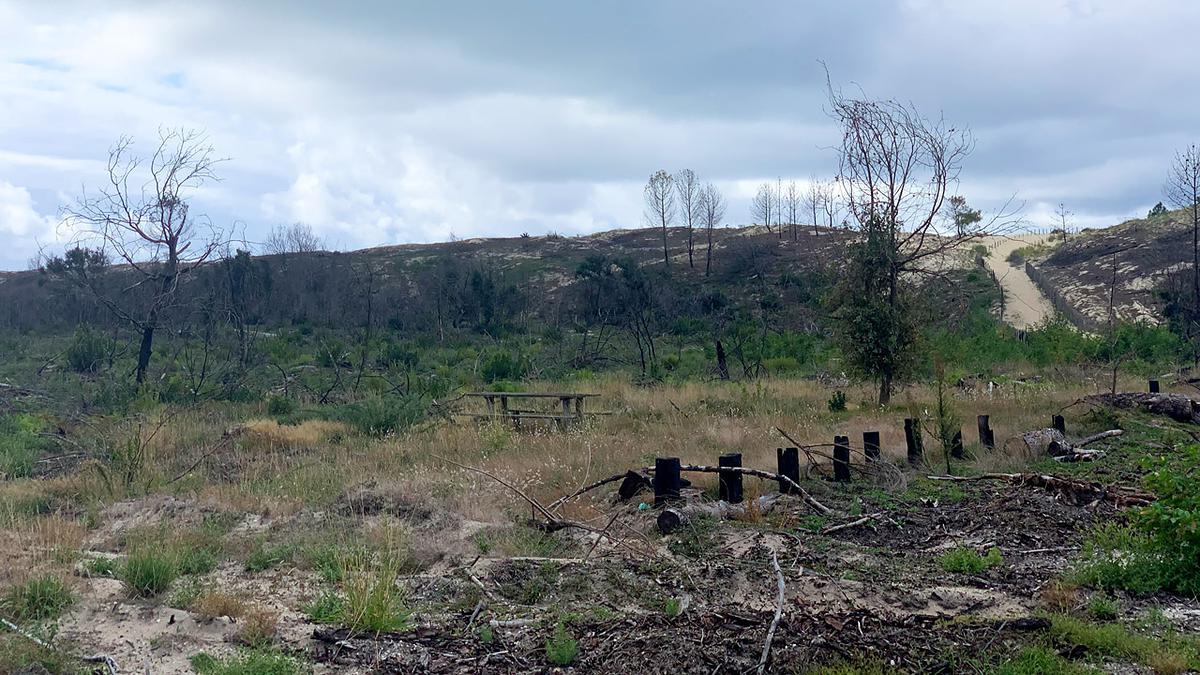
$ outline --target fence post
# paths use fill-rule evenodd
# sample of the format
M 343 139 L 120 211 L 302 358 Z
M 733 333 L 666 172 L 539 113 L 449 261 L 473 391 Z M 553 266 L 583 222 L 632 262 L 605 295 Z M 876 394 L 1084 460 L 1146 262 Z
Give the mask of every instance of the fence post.
M 994 438 L 994 434 L 990 427 L 990 415 L 977 415 L 977 424 L 980 446 L 989 449 L 994 449 L 995 445 Z
M 727 472 L 723 471 L 718 474 L 719 498 L 730 503 L 739 503 L 743 501 L 743 475 L 739 472 Z M 742 466 L 742 453 L 727 453 L 719 456 L 718 465 L 722 468 L 729 467 L 738 468 Z
M 876 431 L 865 431 L 863 435 L 864 452 L 869 460 L 879 461 L 881 455 L 880 432 Z
M 1160 393 L 1159 381 L 1153 379 L 1148 381 L 1149 389 L 1149 393 Z
M 923 459 L 923 451 L 920 427 L 916 420 L 912 418 L 906 418 L 904 422 L 904 426 L 907 450 L 907 456 L 908 462 L 912 465 L 917 465 L 921 463 Z
M 1057 414 L 1052 416 L 1052 427 L 1057 430 L 1061 433 L 1065 435 L 1065 420 L 1063 416 Z
M 799 481 L 799 452 L 798 448 L 792 447 L 786 448 L 777 448 L 777 459 L 778 473 L 782 476 L 786 477 L 798 483 Z M 783 494 L 791 494 L 793 490 L 791 485 L 784 480 L 780 480 L 780 492 Z
M 655 499 L 655 506 L 661 506 L 669 502 L 679 500 L 681 484 L 680 475 L 680 459 L 676 457 L 660 458 L 655 459 L 655 473 L 653 483 Z
M 951 456 L 956 459 L 963 459 L 965 455 L 963 445 L 962 431 L 960 430 L 956 431 L 952 439 L 951 448 Z
M 836 481 L 843 482 L 849 482 L 851 479 L 850 466 L 850 455 L 849 438 L 846 436 L 835 436 L 834 443 L 833 459 L 834 477 Z

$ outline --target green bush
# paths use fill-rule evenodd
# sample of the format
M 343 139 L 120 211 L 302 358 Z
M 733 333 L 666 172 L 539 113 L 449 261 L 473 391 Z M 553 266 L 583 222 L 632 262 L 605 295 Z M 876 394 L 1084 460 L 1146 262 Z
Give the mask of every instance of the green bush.
M 484 362 L 480 374 L 487 383 L 506 380 L 519 380 L 525 375 L 527 367 L 523 358 L 515 356 L 505 351 L 499 351 L 491 354 L 489 358 Z
M 0 602 L 0 611 L 11 620 L 20 623 L 38 623 L 55 620 L 63 614 L 74 602 L 74 596 L 65 583 L 59 578 L 47 575 L 39 577 L 9 589 Z
M 268 399 L 267 406 L 267 414 L 273 417 L 278 417 L 290 415 L 296 411 L 297 405 L 294 399 L 281 396 L 273 396 Z
M 344 599 L 335 592 L 327 592 L 316 598 L 303 609 L 311 621 L 318 624 L 336 624 L 344 621 L 346 604 Z
M 971 548 L 965 547 L 956 547 L 939 557 L 939 564 L 948 572 L 977 574 L 1001 564 L 1002 559 L 1000 550 L 995 547 L 991 548 L 986 555 L 981 555 Z
M 176 563 L 171 553 L 147 547 L 137 549 L 130 553 L 120 571 L 120 577 L 132 594 L 143 597 L 153 597 L 166 591 L 178 575 Z
M 66 351 L 67 363 L 70 369 L 78 373 L 96 373 L 108 358 L 112 348 L 111 340 L 92 329 L 86 324 L 77 329 L 71 342 Z
M 827 406 L 830 412 L 844 412 L 847 407 L 847 398 L 845 393 L 841 390 L 836 390 L 827 402 Z
M 289 545 L 278 545 L 270 546 L 260 543 L 249 555 L 245 562 L 245 569 L 249 572 L 260 572 L 274 567 L 289 560 L 294 552 L 294 547 Z
M 41 452 L 49 446 L 49 441 L 40 436 L 44 425 L 42 421 L 32 415 L 22 414 L 0 415 L 0 475 L 11 477 L 26 477 L 32 474 Z
M 426 413 L 424 402 L 420 396 L 411 395 L 407 396 L 372 396 L 357 402 L 341 405 L 332 416 L 344 422 L 361 433 L 377 437 L 381 437 L 400 432 L 422 420 Z
M 1200 595 L 1200 460 L 1200 446 L 1190 446 L 1171 459 L 1158 460 L 1156 469 L 1145 478 L 1146 486 L 1158 496 L 1154 503 L 1133 513 L 1128 524 L 1109 523 L 1098 527 L 1089 534 L 1072 576 L 1076 583 L 1103 589 L 1118 588 L 1144 593 L 1168 590 L 1187 596 Z

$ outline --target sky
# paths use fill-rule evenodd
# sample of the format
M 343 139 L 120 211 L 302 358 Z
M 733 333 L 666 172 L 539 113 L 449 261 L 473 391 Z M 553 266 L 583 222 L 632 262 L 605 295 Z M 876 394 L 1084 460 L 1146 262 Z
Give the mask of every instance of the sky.
M 84 189 L 102 184 L 109 146 L 127 134 L 140 154 L 153 151 L 160 127 L 203 129 L 220 157 L 220 180 L 192 194 L 192 210 L 238 238 L 259 243 L 272 226 L 304 221 L 336 249 L 487 236 L 557 233 L 567 235 L 644 225 L 642 187 L 654 170 L 690 168 L 729 196 L 728 224 L 751 223 L 749 201 L 763 180 L 827 178 L 835 173 L 838 130 L 828 115 L 824 62 L 835 84 L 868 97 L 896 99 L 971 131 L 976 143 L 955 190 L 987 213 L 1015 197 L 1029 226 L 1047 227 L 1061 201 L 1076 226 L 1104 226 L 1142 215 L 1158 200 L 1174 151 L 1200 139 L 1200 88 L 1196 86 L 1200 3 L 1160 0 L 920 0 L 817 2 L 617 1 L 274 2 L 249 0 L 176 3 L 0 0 L 0 270 L 25 269 L 37 251 L 58 252 L 72 239 L 59 214 Z

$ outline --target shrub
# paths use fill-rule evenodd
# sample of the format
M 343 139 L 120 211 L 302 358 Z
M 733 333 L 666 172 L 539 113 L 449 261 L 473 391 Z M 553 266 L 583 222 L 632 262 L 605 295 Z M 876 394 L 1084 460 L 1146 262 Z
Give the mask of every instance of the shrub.
M 178 552 L 177 561 L 177 572 L 183 575 L 206 574 L 214 570 L 217 565 L 217 557 L 214 551 L 205 547 L 185 547 Z
M 524 360 L 507 352 L 499 351 L 491 354 L 489 358 L 484 362 L 481 371 L 481 375 L 485 381 L 490 383 L 507 380 L 520 380 L 525 374 L 527 369 Z
M 274 567 L 290 559 L 292 555 L 294 548 L 288 545 L 282 545 L 268 546 L 261 543 L 249 554 L 245 562 L 245 569 L 249 572 L 260 572 Z
M 1090 670 L 1073 664 L 1049 648 L 1041 646 L 1031 646 L 1024 649 L 1012 659 L 1001 664 L 996 670 L 997 675 L 1071 675 L 1091 672 Z
M 297 406 L 295 401 L 291 398 L 279 396 L 273 396 L 268 399 L 267 406 L 267 413 L 273 417 L 280 417 L 290 415 L 295 413 Z
M 241 618 L 240 624 L 234 636 L 237 641 L 250 647 L 263 648 L 268 647 L 275 638 L 277 631 L 278 613 L 260 606 L 254 606 L 246 609 Z
M 169 553 L 151 548 L 147 546 L 131 552 L 121 569 L 121 579 L 133 594 L 143 597 L 153 597 L 166 591 L 177 576 L 176 562 Z
M 546 639 L 545 646 L 547 659 L 551 664 L 562 667 L 567 666 L 574 662 L 578 651 L 578 644 L 562 622 L 558 622 L 553 635 Z
M 109 557 L 96 557 L 88 561 L 85 566 L 88 573 L 94 576 L 106 576 L 111 577 L 117 574 L 119 567 L 116 559 Z
M 1130 524 L 1105 524 L 1094 529 L 1085 542 L 1081 558 L 1072 574 L 1076 582 L 1098 588 L 1121 588 L 1136 592 L 1167 590 L 1189 596 L 1200 594 L 1200 473 L 1200 447 L 1192 446 L 1170 461 L 1159 460 L 1156 468 L 1145 480 L 1147 487 L 1158 496 L 1154 503 L 1133 513 Z
M 25 583 L 10 588 L 0 602 L 0 610 L 13 621 L 20 623 L 33 622 L 38 623 L 55 620 L 63 614 L 74 602 L 74 597 L 68 586 L 59 578 L 47 575 L 33 579 Z
M 845 392 L 838 390 L 827 400 L 827 405 L 830 412 L 844 412 L 847 408 L 847 398 Z
M 23 414 L 0 415 L 0 474 L 11 477 L 26 477 L 32 474 L 38 458 L 49 443 L 39 435 L 45 424 L 35 416 Z
M 111 340 L 85 325 L 77 329 L 71 342 L 66 351 L 67 363 L 70 369 L 78 373 L 94 373 L 98 371 L 111 352 Z
M 986 555 L 981 555 L 972 548 L 964 547 L 957 547 L 940 556 L 939 563 L 944 570 L 951 572 L 977 574 L 1001 564 L 1002 559 L 1000 550 L 996 547 L 991 548 Z
M 334 415 L 337 419 L 351 426 L 361 433 L 381 437 L 400 432 L 421 420 L 425 414 L 424 403 L 420 396 L 409 395 L 407 396 L 375 396 L 341 406 Z

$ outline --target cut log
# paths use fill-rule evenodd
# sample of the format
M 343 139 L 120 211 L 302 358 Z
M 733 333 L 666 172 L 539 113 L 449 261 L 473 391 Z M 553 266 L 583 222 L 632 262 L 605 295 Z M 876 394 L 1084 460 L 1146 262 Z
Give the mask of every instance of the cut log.
M 1178 422 L 1193 424 L 1200 424 L 1200 404 L 1188 397 L 1180 394 L 1162 393 L 1118 393 L 1116 394 L 1098 394 L 1085 397 L 1086 402 L 1127 410 L 1139 410 L 1151 414 L 1165 416 Z
M 694 503 L 683 506 L 663 509 L 655 520 L 660 533 L 667 534 L 674 531 L 698 518 L 709 517 L 720 520 L 742 518 L 752 511 L 760 513 L 770 513 L 779 497 L 778 494 L 762 495 L 749 503 L 733 504 L 726 501 L 720 501 L 708 503 Z
M 1102 439 L 1119 436 L 1124 432 L 1118 429 L 1105 431 L 1085 438 L 1075 443 L 1071 443 L 1058 429 L 1050 428 L 1029 431 L 1021 436 L 1022 440 L 1033 455 L 1049 455 L 1056 458 L 1068 457 L 1074 455 L 1092 455 L 1089 459 L 1098 459 L 1095 451 L 1086 450 L 1084 446 Z M 1061 461 L 1079 461 L 1067 459 Z

